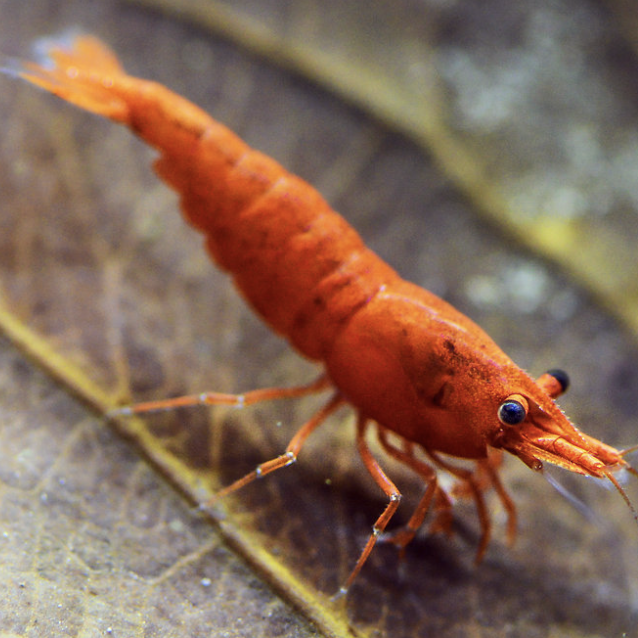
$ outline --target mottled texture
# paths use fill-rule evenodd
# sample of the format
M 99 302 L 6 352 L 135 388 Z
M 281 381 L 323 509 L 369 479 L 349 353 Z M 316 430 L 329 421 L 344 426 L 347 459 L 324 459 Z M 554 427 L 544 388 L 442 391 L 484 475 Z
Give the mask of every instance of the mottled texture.
M 444 296 L 479 323 L 534 375 L 553 365 L 568 369 L 574 384 L 561 404 L 585 430 L 620 447 L 636 442 L 637 353 L 626 333 L 574 282 L 476 218 L 477 204 L 450 184 L 448 169 L 430 160 L 416 145 L 305 81 L 258 60 L 199 28 L 186 27 L 152 12 L 109 2 L 20 2 L 2 2 L 2 51 L 24 57 L 33 38 L 74 25 L 99 34 L 122 54 L 127 70 L 158 80 L 189 97 L 248 141 L 313 183 L 379 253 L 405 277 Z M 239 302 L 231 283 L 210 265 L 200 239 L 176 214 L 178 201 L 149 171 L 152 155 L 123 131 L 3 78 L 0 105 L 3 116 L 1 191 L 3 204 L 0 260 L 3 296 L 10 308 L 103 386 L 131 388 L 134 397 L 154 398 L 209 389 L 235 391 L 276 383 L 292 384 L 312 378 L 314 370 L 299 360 Z M 501 545 L 501 526 L 481 568 L 471 568 L 476 542 L 476 516 L 472 508 L 457 514 L 461 538 L 423 538 L 412 544 L 402 565 L 390 547 L 375 552 L 344 606 L 350 625 L 378 636 L 608 636 L 634 633 L 636 617 L 636 529 L 622 501 L 590 482 L 567 481 L 604 522 L 585 521 L 539 477 L 512 459 L 504 479 L 519 504 L 521 532 L 513 550 Z M 240 493 L 227 521 L 257 534 L 273 556 L 305 581 L 330 595 L 345 577 L 384 501 L 355 459 L 350 428 L 335 424 L 316 434 L 295 466 Z M 436 71 L 424 36 L 436 26 L 419 2 L 340 2 L 338 16 L 329 3 L 244 1 L 231 3 L 290 40 L 294 32 L 321 51 L 342 57 L 339 69 L 368 62 L 377 79 L 386 72 L 421 93 L 424 75 Z M 278 453 L 314 405 L 283 403 L 240 412 L 188 412 L 152 417 L 148 426 L 184 465 L 225 484 Z M 180 570 L 171 570 L 152 607 L 141 606 L 149 635 L 215 632 L 236 635 L 295 635 L 299 630 L 288 606 L 267 603 L 272 593 L 225 553 L 212 553 L 226 608 L 214 596 L 192 599 L 218 617 L 197 626 Z M 36 448 L 44 465 L 56 463 L 59 411 L 29 393 L 21 382 L 3 395 L 10 407 L 2 415 L 3 450 L 23 464 L 30 457 L 18 451 Z M 26 563 L 2 559 L 4 583 L 40 575 L 30 567 L 47 561 L 46 578 L 20 608 L 1 609 L 10 629 L 39 636 L 37 625 L 8 624 L 26 610 L 42 627 L 60 611 L 46 603 L 54 578 L 61 603 L 72 599 L 74 588 L 49 542 L 28 551 L 36 560 Z M 538 3 L 491 3 L 483 14 L 469 3 L 439 3 L 465 30 L 444 29 L 435 45 L 458 33 L 458 45 L 494 47 L 493 60 L 520 40 L 510 13 Z M 127 515 L 160 509 L 161 498 L 138 489 L 127 499 L 117 490 L 130 471 L 124 445 L 110 446 L 108 428 L 100 423 L 100 449 L 116 468 L 100 485 L 109 498 L 103 512 L 126 500 Z M 68 508 L 49 519 L 35 498 L 25 519 L 9 511 L 6 520 L 15 520 L 15 541 L 65 526 L 81 527 L 83 512 Z M 91 599 L 114 616 L 125 606 L 118 594 L 135 601 L 145 586 L 137 579 L 117 590 L 118 564 L 107 560 L 98 576 L 104 587 Z M 494 136 L 503 143 L 489 157 L 516 166 L 510 154 L 531 158 L 533 149 L 519 144 L 544 134 L 558 139 L 560 118 L 543 118 L 534 136 Z M 537 227 L 594 266 L 600 253 L 549 228 L 567 228 L 553 219 Z M 606 216 L 591 234 L 632 238 L 629 214 Z M 611 87 L 608 97 L 629 96 L 614 57 L 596 56 Z M 420 494 L 418 483 L 380 457 L 408 497 L 406 511 Z M 93 501 L 81 478 L 90 475 L 92 457 L 83 453 L 66 474 Z M 553 2 L 555 25 L 563 14 L 571 26 L 576 4 L 590 11 L 595 3 Z M 170 563 L 172 538 L 146 535 L 145 544 Z M 81 541 L 87 555 L 106 556 L 104 535 L 84 534 Z M 68 633 L 81 633 L 83 607 L 68 604 Z M 108 529 L 108 543 L 131 548 L 123 523 Z M 610 22 L 598 21 L 607 44 L 616 41 Z M 628 264 L 618 250 L 619 266 L 608 273 L 626 276 Z M 541 72 L 559 68 L 561 56 L 549 56 Z M 18 414 L 40 427 L 41 437 L 32 436 Z M 622 141 L 627 128 L 616 117 L 619 134 L 604 139 Z M 10 543 L 6 556 L 16 559 L 24 554 Z M 62 486 L 55 480 L 46 486 L 51 498 Z M 420 122 L 425 112 L 420 103 L 411 111 Z M 547 156 L 534 154 L 540 175 Z M 144 635 L 133 625 L 121 630 Z M 560 84 L 551 95 L 561 102 Z M 470 173 L 476 165 L 457 164 Z

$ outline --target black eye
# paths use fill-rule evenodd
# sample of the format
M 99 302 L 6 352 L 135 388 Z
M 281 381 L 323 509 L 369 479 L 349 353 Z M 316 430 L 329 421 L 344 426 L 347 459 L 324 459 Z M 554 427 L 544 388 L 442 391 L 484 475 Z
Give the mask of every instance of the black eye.
M 566 392 L 570 384 L 570 380 L 568 375 L 565 371 L 558 369 L 550 369 L 545 373 L 551 376 L 559 383 L 561 387 L 562 393 Z
M 508 399 L 499 406 L 497 415 L 502 424 L 510 426 L 518 425 L 524 421 L 527 415 L 527 410 L 521 402 L 513 399 Z

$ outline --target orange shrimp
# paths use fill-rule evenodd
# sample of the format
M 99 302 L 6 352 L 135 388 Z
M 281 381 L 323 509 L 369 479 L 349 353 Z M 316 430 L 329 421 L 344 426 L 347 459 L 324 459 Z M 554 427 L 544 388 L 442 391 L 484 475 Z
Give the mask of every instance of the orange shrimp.
M 127 76 L 112 52 L 96 38 L 84 35 L 68 40 L 48 41 L 46 65 L 23 62 L 13 70 L 17 75 L 80 107 L 125 125 L 161 153 L 154 166 L 159 176 L 179 192 L 184 216 L 205 235 L 207 248 L 217 265 L 231 274 L 239 291 L 275 332 L 283 334 L 301 354 L 324 365 L 324 375 L 308 386 L 259 390 L 241 395 L 211 393 L 135 405 L 118 413 L 130 414 L 183 405 L 206 404 L 244 405 L 270 399 L 300 396 L 331 388 L 334 392 L 324 407 L 300 428 L 282 455 L 263 464 L 222 491 L 220 496 L 295 461 L 307 437 L 338 407 L 347 403 L 357 411 L 356 446 L 368 472 L 389 500 L 340 593 L 346 593 L 382 535 L 404 550 L 432 508 L 436 514 L 432 529 L 450 530 L 451 500 L 437 479 L 437 468 L 456 476 L 461 491 L 475 500 L 482 532 L 476 559 L 482 558 L 490 537 L 490 520 L 483 493 L 493 487 L 508 514 L 508 533 L 514 540 L 517 509 L 499 480 L 500 451 L 507 450 L 537 472 L 548 462 L 579 474 L 606 478 L 614 485 L 636 517 L 636 513 L 613 473 L 623 467 L 635 474 L 621 452 L 577 430 L 553 401 L 568 388 L 567 375 L 553 370 L 535 380 L 511 361 L 482 329 L 439 297 L 405 280 L 363 244 L 359 235 L 312 187 L 251 147 L 199 108 L 159 84 Z M 396 532 L 383 534 L 402 497 L 371 453 L 364 435 L 373 423 L 382 448 L 416 472 L 426 483 L 425 492 L 407 525 Z M 448 456 L 475 462 L 474 472 L 454 466 Z M 390 432 L 398 437 L 399 444 L 389 441 Z

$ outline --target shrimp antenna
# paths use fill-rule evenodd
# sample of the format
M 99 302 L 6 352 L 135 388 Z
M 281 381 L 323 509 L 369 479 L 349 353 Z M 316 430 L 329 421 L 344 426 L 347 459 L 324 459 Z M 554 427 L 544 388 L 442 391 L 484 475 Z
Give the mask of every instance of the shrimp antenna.
M 613 473 L 605 468 L 602 470 L 604 474 L 610 481 L 616 489 L 620 494 L 630 510 L 635 521 L 638 525 L 638 513 L 636 509 L 630 500 L 627 494 L 618 481 L 613 475 Z M 633 474 L 637 474 L 636 470 L 631 467 L 627 469 L 633 473 Z
M 19 77 L 23 69 L 22 63 L 19 59 L 8 56 L 0 52 L 0 72 L 13 77 Z
M 625 456 L 638 450 L 638 444 L 637 444 L 619 452 L 620 456 L 624 458 Z M 625 461 L 625 469 L 633 475 L 638 477 L 638 470 Z
M 620 451 L 619 454 L 624 457 L 625 455 L 629 454 L 638 450 L 638 444 L 637 444 L 627 448 L 626 448 Z
M 550 473 L 546 471 L 543 471 L 543 476 L 548 482 L 561 496 L 567 500 L 572 507 L 576 510 L 585 518 L 590 521 L 598 521 L 600 524 L 600 518 L 595 513 L 584 501 L 580 499 L 571 492 Z

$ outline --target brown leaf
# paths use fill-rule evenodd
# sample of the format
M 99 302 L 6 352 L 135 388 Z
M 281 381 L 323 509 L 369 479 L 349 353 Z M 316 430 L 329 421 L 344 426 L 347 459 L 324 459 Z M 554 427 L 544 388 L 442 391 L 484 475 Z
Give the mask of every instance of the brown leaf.
M 131 422 L 128 434 L 137 440 L 151 466 L 7 347 L 2 417 L 3 522 L 9 533 L 1 563 L 18 613 L 0 615 L 0 629 L 27 636 L 30 625 L 65 621 L 70 636 L 101 618 L 125 635 L 144 625 L 146 635 L 188 634 L 307 635 L 310 631 L 280 600 L 302 609 L 325 634 L 347 635 L 344 618 L 359 632 L 373 635 L 600 636 L 632 631 L 637 574 L 635 525 L 620 498 L 568 481 L 605 523 L 586 522 L 522 464 L 508 463 L 505 479 L 519 505 L 521 528 L 517 547 L 505 549 L 501 528 L 481 568 L 472 567 L 478 525 L 472 508 L 458 508 L 460 538 L 421 538 L 410 547 L 404 564 L 388 546 L 377 549 L 347 600 L 336 606 L 314 591 L 332 595 L 345 578 L 383 502 L 353 452 L 352 427 L 340 417 L 310 440 L 297 465 L 249 487 L 221 508 L 220 534 L 279 591 L 279 600 L 221 544 L 214 528 L 176 497 L 151 468 L 159 468 L 194 501 L 279 453 L 316 403 L 283 403 L 242 410 L 184 411 Z M 563 404 L 587 432 L 620 447 L 636 441 L 637 355 L 624 334 L 571 283 L 511 245 L 474 215 L 477 207 L 449 183 L 448 163 L 434 164 L 413 143 L 307 83 L 206 34 L 147 11 L 103 2 L 96 8 L 83 3 L 5 2 L 0 7 L 16 22 L 2 24 L 2 50 L 22 55 L 33 36 L 78 23 L 113 44 L 129 71 L 158 80 L 193 99 L 248 140 L 316 184 L 376 250 L 410 279 L 445 296 L 485 326 L 517 360 L 537 374 L 556 364 L 571 369 L 575 387 Z M 240 302 L 228 281 L 208 262 L 199 238 L 177 215 L 177 198 L 150 174 L 151 153 L 123 131 L 3 77 L 0 107 L 9 125 L 1 143 L 3 205 L 0 264 L 5 305 L 65 357 L 56 369 L 46 347 L 34 347 L 66 385 L 99 407 L 128 392 L 138 401 L 209 389 L 232 391 L 310 380 L 315 371 L 266 330 Z M 341 47 L 368 45 L 359 56 L 378 55 L 389 37 L 347 37 L 363 5 L 347 2 L 340 14 L 304 4 L 325 35 L 336 32 L 323 22 L 337 14 Z M 419 492 L 419 482 L 387 463 L 412 501 Z M 469 165 L 479 184 L 491 153 L 480 149 Z M 408 14 L 413 46 L 421 46 L 418 14 Z M 93 393 L 80 388 L 64 374 L 78 368 Z M 65 614 L 46 603 L 55 585 Z M 262 19 L 265 26 L 279 25 L 274 8 Z M 403 39 L 393 49 L 402 60 Z

